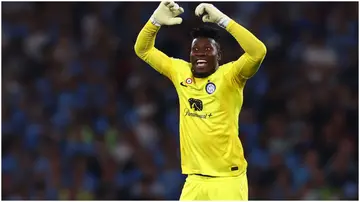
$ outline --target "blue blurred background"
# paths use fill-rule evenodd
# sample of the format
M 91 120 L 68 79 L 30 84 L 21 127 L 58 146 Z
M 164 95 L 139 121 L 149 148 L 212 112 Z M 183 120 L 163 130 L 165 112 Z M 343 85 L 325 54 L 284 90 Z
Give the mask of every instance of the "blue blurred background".
M 101 199 L 125 200 L 140 199 L 178 199 L 185 179 L 180 170 L 178 120 L 178 102 L 176 92 L 170 81 L 136 57 L 133 48 L 137 35 L 157 6 L 159 2 L 101 3 L 13 3 L 2 3 L 2 199 Z M 249 199 L 300 199 L 317 200 L 358 198 L 358 3 L 319 3 L 266 3 L 258 2 L 220 3 L 213 3 L 226 14 L 246 27 L 264 42 L 269 50 L 267 56 L 257 75 L 249 81 L 244 92 L 244 104 L 240 117 L 240 128 L 239 135 L 245 148 L 245 154 L 248 161 Z M 201 20 L 195 17 L 194 10 L 198 3 L 178 2 L 185 9 L 183 25 L 161 28 L 155 45 L 170 56 L 188 60 L 191 40 L 189 33 L 191 29 L 201 24 Z M 222 31 L 223 63 L 237 59 L 242 53 L 238 44 L 226 31 Z

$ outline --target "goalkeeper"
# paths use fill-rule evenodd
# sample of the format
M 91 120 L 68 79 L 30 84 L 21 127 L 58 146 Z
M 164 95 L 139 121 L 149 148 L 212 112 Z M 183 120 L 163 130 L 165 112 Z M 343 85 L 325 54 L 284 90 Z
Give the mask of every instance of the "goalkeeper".
M 179 200 L 248 200 L 248 189 L 246 172 L 247 164 L 244 155 L 243 148 L 238 136 L 238 117 L 243 103 L 243 90 L 247 80 L 256 73 L 266 54 L 266 48 L 263 43 L 247 30 L 210 4 L 202 3 L 196 7 L 195 14 L 202 17 L 203 22 L 216 23 L 230 33 L 237 41 L 245 53 L 235 61 L 219 66 L 219 62 L 221 58 L 218 31 L 208 28 L 202 28 L 196 29 L 192 32 L 193 40 L 191 44 L 190 62 L 170 57 L 154 47 L 156 35 L 161 26 L 181 24 L 183 20 L 178 16 L 185 11 L 179 5 L 172 1 L 162 1 L 139 34 L 134 48 L 137 55 L 157 71 L 169 78 L 177 90 L 180 106 L 180 146 L 182 173 L 188 175 Z

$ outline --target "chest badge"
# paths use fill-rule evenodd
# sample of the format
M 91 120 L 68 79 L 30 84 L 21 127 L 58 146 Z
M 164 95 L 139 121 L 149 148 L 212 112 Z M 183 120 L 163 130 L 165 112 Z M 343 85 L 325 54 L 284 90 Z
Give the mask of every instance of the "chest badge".
M 214 83 L 210 82 L 208 82 L 205 87 L 206 88 L 206 92 L 209 94 L 213 94 L 214 93 L 216 89 L 216 85 Z

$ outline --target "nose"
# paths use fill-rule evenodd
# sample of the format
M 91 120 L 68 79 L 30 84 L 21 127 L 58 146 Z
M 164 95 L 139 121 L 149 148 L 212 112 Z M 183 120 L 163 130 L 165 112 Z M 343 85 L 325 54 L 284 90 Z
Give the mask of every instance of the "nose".
M 193 52 L 193 55 L 196 56 L 206 56 L 206 53 L 202 51 L 196 51 L 198 52 Z

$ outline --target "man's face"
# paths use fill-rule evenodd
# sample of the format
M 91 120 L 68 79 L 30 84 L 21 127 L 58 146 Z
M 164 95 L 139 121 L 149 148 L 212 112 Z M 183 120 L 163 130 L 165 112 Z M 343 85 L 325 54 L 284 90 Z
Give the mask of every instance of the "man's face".
M 218 66 L 218 63 L 220 59 L 220 54 L 218 48 L 217 48 L 215 40 L 208 38 L 197 38 L 193 40 L 191 47 L 190 57 L 190 61 L 192 65 L 192 70 L 195 77 L 206 77 L 210 75 L 215 72 Z

